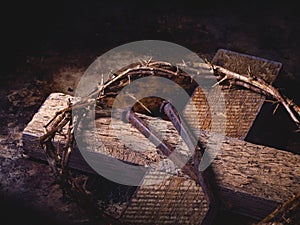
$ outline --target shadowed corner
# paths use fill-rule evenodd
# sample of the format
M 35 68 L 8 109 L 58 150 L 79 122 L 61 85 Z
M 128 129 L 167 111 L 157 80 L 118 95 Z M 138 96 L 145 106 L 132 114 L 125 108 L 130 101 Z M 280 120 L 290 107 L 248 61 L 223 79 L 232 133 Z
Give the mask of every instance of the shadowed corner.
M 68 221 L 63 221 L 54 217 L 51 213 L 43 212 L 33 207 L 28 206 L 28 204 L 19 197 L 15 196 L 10 197 L 6 196 L 2 193 L 0 193 L 1 223 L 3 225 L 14 225 L 23 224 L 38 225 L 42 224 L 47 225 L 54 225 L 52 224 L 61 225 L 69 225 Z

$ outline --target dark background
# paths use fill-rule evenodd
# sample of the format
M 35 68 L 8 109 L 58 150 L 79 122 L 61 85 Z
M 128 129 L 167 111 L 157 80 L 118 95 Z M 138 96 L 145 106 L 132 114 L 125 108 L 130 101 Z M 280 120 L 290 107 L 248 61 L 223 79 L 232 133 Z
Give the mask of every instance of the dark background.
M 83 1 L 77 0 L 47 1 L 27 0 L 29 1 L 10 1 L 1 6 L 1 25 L 0 108 L 0 135 L 1 139 L 0 160 L 0 186 L 1 194 L 0 203 L 1 209 L 0 216 L 6 215 L 8 224 L 15 224 L 20 221 L 39 224 L 41 220 L 47 224 L 59 223 L 84 224 L 82 212 L 71 203 L 58 200 L 60 195 L 58 190 L 51 186 L 52 178 L 47 176 L 48 167 L 22 158 L 21 132 L 45 99 L 52 91 L 68 92 L 69 88 L 77 88 L 72 79 L 78 78 L 94 59 L 108 50 L 128 42 L 149 39 L 155 39 L 173 42 L 186 47 L 210 60 L 218 49 L 223 48 L 282 62 L 283 68 L 275 83 L 277 87 L 299 105 L 300 65 L 300 15 L 297 7 L 286 1 L 276 3 L 253 1 L 220 2 L 194 1 L 167 2 L 141 1 L 107 1 L 91 0 Z M 295 133 L 295 127 L 281 107 L 272 115 L 275 106 L 267 102 L 258 120 L 260 127 L 253 131 L 247 141 L 263 144 L 298 153 L 300 149 L 299 133 Z M 228 214 L 221 217 L 230 224 L 234 224 L 231 220 L 234 216 Z

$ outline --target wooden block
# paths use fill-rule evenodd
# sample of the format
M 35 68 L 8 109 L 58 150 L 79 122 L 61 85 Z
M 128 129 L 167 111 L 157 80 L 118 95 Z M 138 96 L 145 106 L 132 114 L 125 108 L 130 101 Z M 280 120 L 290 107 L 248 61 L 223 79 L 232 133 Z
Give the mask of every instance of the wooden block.
M 268 147 L 253 144 L 240 140 L 227 137 L 223 139 L 220 151 L 212 165 L 224 204 L 227 207 L 236 212 L 257 218 L 262 218 L 272 211 L 278 203 L 282 203 L 300 190 L 300 156 L 292 153 Z M 136 143 L 143 151 L 134 150 L 120 142 L 111 129 L 110 125 L 110 118 L 98 118 L 96 122 L 98 129 L 98 135 L 107 148 L 100 147 L 93 153 L 95 160 L 105 164 L 108 170 L 115 170 L 111 167 L 110 161 L 116 159 L 146 167 L 150 165 L 158 165 L 157 161 L 161 160 L 161 156 L 157 154 L 156 149 L 145 137 L 128 124 L 120 124 L 120 131 L 124 135 L 136 141 Z M 28 155 L 35 158 L 45 159 L 42 150 L 36 139 L 43 134 L 43 125 L 54 115 L 56 111 L 62 108 L 66 105 L 67 99 L 73 97 L 58 93 L 52 93 L 47 99 L 28 125 L 23 132 L 23 146 Z M 170 122 L 161 120 L 157 121 L 154 117 L 142 116 L 144 120 L 155 125 L 156 130 L 166 131 L 165 136 L 173 146 L 180 142 L 177 132 Z M 71 156 L 69 167 L 88 172 L 94 172 L 82 157 L 77 148 Z M 212 140 L 209 132 L 201 131 L 199 134 L 201 141 L 205 143 Z M 123 171 L 125 177 L 131 178 L 132 174 L 127 171 Z M 54 141 L 64 144 L 64 138 L 60 137 Z M 177 179 L 175 175 L 173 179 Z M 143 176 L 139 179 L 143 180 Z

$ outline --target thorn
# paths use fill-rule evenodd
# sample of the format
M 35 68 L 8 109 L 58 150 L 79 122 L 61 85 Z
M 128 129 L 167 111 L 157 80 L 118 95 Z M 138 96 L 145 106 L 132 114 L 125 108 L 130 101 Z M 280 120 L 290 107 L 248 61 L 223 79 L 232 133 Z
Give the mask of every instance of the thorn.
M 152 60 L 153 57 L 152 56 L 147 60 L 146 65 L 147 66 L 148 66 Z
M 279 102 L 274 100 L 266 99 L 265 102 L 268 102 L 274 104 L 279 103 Z
M 287 102 L 289 106 L 294 106 L 295 104 L 293 100 L 294 99 L 287 99 Z
M 43 128 L 44 129 L 44 133 L 48 133 L 47 126 L 44 125 Z
M 214 87 L 218 85 L 227 79 L 227 76 L 224 76 L 221 80 L 217 82 L 213 85 L 211 86 Z
M 146 60 L 142 59 L 138 59 L 139 63 L 140 61 L 141 66 L 146 67 L 148 63 Z
M 247 70 L 247 74 L 251 79 L 256 80 L 257 80 L 257 77 L 253 74 L 252 74 L 250 65 L 248 65 Z
M 251 69 L 250 65 L 248 65 L 247 69 L 247 73 L 251 78 Z
M 103 90 L 104 82 L 104 76 L 105 75 L 101 74 L 101 79 L 99 84 L 98 82 L 98 87 L 97 87 L 99 91 L 100 89 L 99 95 L 98 93 L 98 97 L 102 95 L 104 95 L 104 88 Z
M 179 73 L 179 68 L 177 64 L 176 66 L 176 75 L 180 74 Z
M 126 93 L 127 95 L 133 99 L 143 107 L 141 108 L 144 108 L 148 113 L 152 114 L 152 112 L 140 101 L 134 96 L 132 94 L 128 93 Z
M 279 106 L 279 104 L 278 102 L 274 110 L 273 109 L 273 114 L 274 116 Z
M 102 72 L 101 77 L 100 85 L 102 85 L 100 86 L 104 85 L 104 76 Z
M 194 81 L 194 75 L 190 75 L 191 83 Z M 198 75 L 198 74 L 197 73 L 197 75 Z
M 118 75 L 115 73 L 111 70 L 109 73 L 109 78 L 111 79 L 113 79 Z
M 208 63 L 208 66 L 212 69 L 210 70 L 215 71 L 215 69 L 214 65 L 210 62 L 209 62 L 207 58 L 204 58 L 204 61 L 207 65 Z

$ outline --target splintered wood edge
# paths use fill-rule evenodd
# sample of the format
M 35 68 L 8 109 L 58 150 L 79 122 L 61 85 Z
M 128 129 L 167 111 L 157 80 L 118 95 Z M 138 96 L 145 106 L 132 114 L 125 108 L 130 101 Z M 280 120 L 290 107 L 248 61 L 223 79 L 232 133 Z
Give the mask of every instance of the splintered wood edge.
M 226 207 L 238 213 L 250 216 L 254 218 L 262 218 L 272 211 L 278 204 L 285 201 L 300 190 L 300 156 L 289 152 L 269 147 L 254 144 L 232 138 L 223 137 L 222 142 L 219 152 L 212 165 L 216 181 L 220 189 L 220 194 Z M 56 111 L 64 107 L 67 99 L 73 97 L 60 93 L 52 93 L 47 99 L 28 125 L 24 130 L 22 139 L 24 150 L 33 158 L 45 160 L 42 148 L 36 139 L 43 134 L 43 125 L 54 115 Z M 86 162 L 80 153 L 77 148 L 70 158 L 69 167 L 89 173 L 96 173 Z M 91 152 L 95 159 L 99 158 L 110 170 L 111 163 L 114 159 L 114 153 L 119 151 L 119 147 L 115 149 L 113 147 L 109 153 Z M 210 142 L 212 147 L 217 146 L 211 133 L 201 131 L 199 139 L 205 143 Z M 168 121 L 163 121 L 160 125 L 165 128 L 170 128 L 169 135 L 171 136 L 178 137 L 176 132 Z M 107 123 L 107 118 L 101 118 L 96 121 L 102 125 Z M 127 163 L 132 163 L 131 157 L 125 157 L 123 161 Z M 125 177 L 131 177 L 130 171 L 123 171 Z M 145 165 L 145 161 L 141 160 L 133 164 Z M 153 118 L 145 116 L 145 120 L 151 121 Z M 107 133 L 102 138 L 107 139 Z M 137 132 L 135 135 L 143 136 Z M 62 139 L 60 144 L 64 144 Z M 138 155 L 134 157 L 141 157 Z

